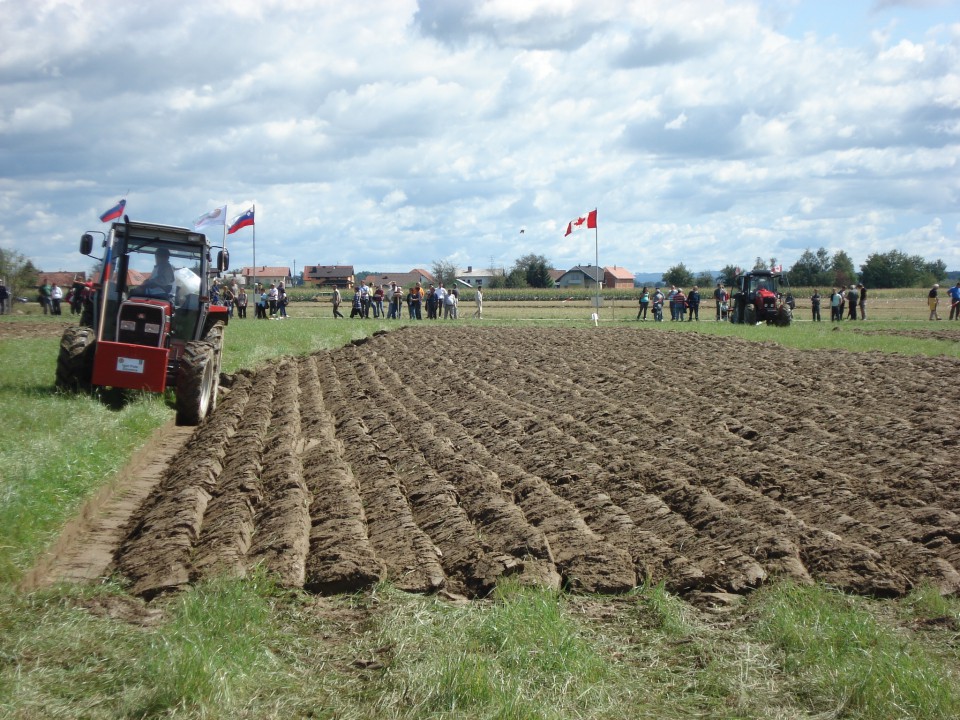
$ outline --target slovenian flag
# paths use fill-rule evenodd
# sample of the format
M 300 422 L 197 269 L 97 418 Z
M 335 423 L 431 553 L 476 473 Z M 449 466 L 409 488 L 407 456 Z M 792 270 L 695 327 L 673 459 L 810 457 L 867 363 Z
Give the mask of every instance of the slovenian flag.
M 241 229 L 255 224 L 254 219 L 254 209 L 252 208 L 247 211 L 235 219 L 228 230 L 226 234 L 232 234 Z
M 597 210 L 595 209 L 586 214 L 568 223 L 565 235 L 566 236 L 570 235 L 573 231 L 581 229 L 585 227 L 591 229 L 597 229 Z
M 99 216 L 102 222 L 109 222 L 118 219 L 123 215 L 126 203 L 126 199 L 122 199 L 112 208 Z

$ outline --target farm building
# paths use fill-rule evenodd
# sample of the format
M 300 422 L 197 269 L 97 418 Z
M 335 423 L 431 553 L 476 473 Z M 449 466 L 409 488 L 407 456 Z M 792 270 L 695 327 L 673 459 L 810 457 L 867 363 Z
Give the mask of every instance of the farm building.
M 355 271 L 353 265 L 305 265 L 303 271 L 303 281 L 305 285 L 310 284 L 317 287 L 343 287 L 352 286 L 355 282 Z

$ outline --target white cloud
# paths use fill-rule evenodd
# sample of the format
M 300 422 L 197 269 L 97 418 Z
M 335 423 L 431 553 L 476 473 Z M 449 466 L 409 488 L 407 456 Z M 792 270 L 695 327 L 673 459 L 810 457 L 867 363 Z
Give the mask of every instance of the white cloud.
M 704 270 L 773 253 L 788 264 L 807 246 L 843 244 L 857 263 L 873 252 L 915 241 L 960 268 L 960 244 L 942 238 L 957 235 L 960 144 L 960 28 L 945 7 L 924 9 L 924 27 L 898 21 L 908 7 L 844 6 L 863 31 L 859 44 L 832 25 L 834 14 L 808 19 L 818 30 L 798 38 L 783 33 L 776 14 L 750 0 L 648 0 L 626 4 L 612 0 L 486 0 L 383 0 L 350 4 L 296 0 L 112 5 L 105 0 L 48 0 L 11 5 L 0 32 L 0 244 L 29 253 L 41 267 L 81 263 L 73 242 L 50 242 L 50 233 L 76 238 L 128 189 L 131 217 L 185 224 L 214 204 L 229 202 L 231 214 L 257 202 L 258 262 L 283 264 L 345 261 L 367 269 L 402 269 L 453 256 L 477 267 L 518 258 L 517 229 L 525 225 L 523 252 L 540 252 L 560 267 L 593 260 L 592 242 L 561 236 L 567 221 L 590 207 L 600 208 L 601 261 L 638 271 L 661 270 L 680 262 Z M 234 260 L 241 265 L 248 241 L 230 238 Z M 940 234 L 922 235 L 937 220 Z

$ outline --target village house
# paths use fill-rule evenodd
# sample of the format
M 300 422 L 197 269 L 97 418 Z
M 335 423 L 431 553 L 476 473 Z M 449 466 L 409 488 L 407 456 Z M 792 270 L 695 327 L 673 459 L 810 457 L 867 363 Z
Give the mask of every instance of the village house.
M 272 284 L 284 283 L 285 287 L 289 287 L 291 283 L 291 271 L 289 267 L 277 266 L 259 266 L 257 267 L 243 267 L 240 271 L 240 275 L 243 279 L 242 284 L 248 287 L 252 287 L 254 282 L 258 282 L 265 286 Z
M 303 271 L 303 285 L 312 285 L 320 288 L 345 287 L 352 286 L 355 281 L 355 273 L 353 265 L 305 265 Z
M 391 282 L 396 283 L 399 287 L 406 288 L 412 287 L 419 282 L 423 288 L 436 283 L 434 276 L 426 270 L 418 268 L 414 268 L 408 272 L 394 272 L 372 273 L 364 277 L 363 283 L 373 282 L 376 287 L 382 285 L 386 288 L 389 287 Z
M 633 274 L 625 268 L 617 266 L 604 267 L 604 274 L 603 287 L 617 289 L 633 289 L 635 284 Z
M 595 288 L 598 282 L 602 285 L 604 276 L 602 270 L 595 266 L 589 265 L 587 266 L 577 266 L 569 270 L 561 275 L 557 282 L 557 287 L 576 288 Z
M 457 281 L 471 287 L 489 287 L 494 279 L 500 271 L 492 269 L 474 270 L 472 266 L 468 266 L 466 270 L 461 270 L 457 275 Z

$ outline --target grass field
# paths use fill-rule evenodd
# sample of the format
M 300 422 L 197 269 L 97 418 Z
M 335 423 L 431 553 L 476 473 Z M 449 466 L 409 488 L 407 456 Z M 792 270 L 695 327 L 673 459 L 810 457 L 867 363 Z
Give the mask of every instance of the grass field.
M 898 601 L 852 597 L 821 586 L 771 585 L 715 613 L 696 609 L 657 586 L 642 586 L 623 597 L 589 597 L 504 585 L 488 600 L 466 603 L 402 593 L 387 585 L 353 596 L 318 598 L 277 588 L 268 577 L 208 583 L 145 606 L 115 583 L 29 592 L 18 590 L 18 581 L 77 510 L 173 412 L 167 398 L 143 394 L 115 410 L 91 398 L 56 394 L 52 387 L 58 340 L 50 333 L 66 320 L 29 314 L 0 318 L 0 325 L 24 331 L 15 337 L 0 333 L 0 397 L 5 419 L 0 451 L 0 718 L 208 717 L 213 718 L 317 717 L 336 718 L 954 718 L 960 716 L 960 602 L 925 587 Z M 715 324 L 709 306 L 701 323 L 635 323 L 636 303 L 612 301 L 601 309 L 601 323 L 639 332 L 710 332 L 799 347 L 959 357 L 956 339 L 917 336 L 932 329 L 953 331 L 952 323 L 928 323 L 922 291 L 908 297 L 876 295 L 867 323 L 798 323 L 786 329 Z M 280 356 L 336 347 L 380 329 L 392 329 L 410 322 L 331 320 L 329 304 L 294 303 L 288 321 L 236 321 L 227 328 L 224 371 L 263 365 Z M 458 324 L 591 324 L 588 301 L 486 302 L 483 320 L 461 319 Z

